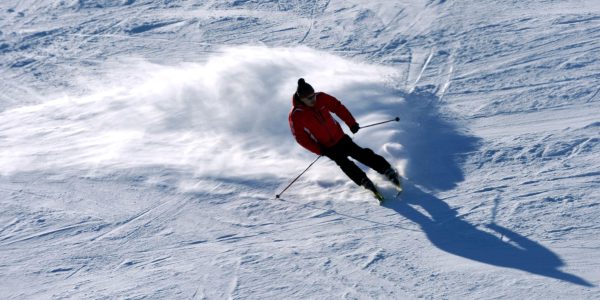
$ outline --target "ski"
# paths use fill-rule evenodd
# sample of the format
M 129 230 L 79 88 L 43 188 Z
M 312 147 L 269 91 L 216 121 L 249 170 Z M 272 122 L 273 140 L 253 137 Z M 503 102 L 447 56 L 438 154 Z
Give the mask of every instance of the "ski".
M 378 200 L 379 204 L 382 205 L 384 203 L 385 199 L 385 198 L 378 190 L 377 192 L 373 192 L 374 197 Z
M 394 198 L 394 199 L 398 199 L 403 190 L 402 185 L 402 179 L 401 177 L 395 169 L 391 168 L 390 168 L 384 174 L 387 178 L 394 186 L 398 192 Z
M 402 193 L 402 190 L 399 190 L 395 196 L 394 199 L 397 199 L 395 200 L 399 199 Z
M 395 196 L 389 195 L 389 199 L 381 193 L 379 189 L 372 181 L 367 178 L 364 179 L 361 185 L 365 189 L 370 192 L 380 205 L 383 205 L 386 200 L 398 200 L 403 191 L 402 182 L 401 178 L 394 169 L 389 169 L 393 171 L 390 171 L 385 174 L 388 179 L 393 185 L 397 192 Z
M 399 184 L 400 185 L 395 186 L 397 191 L 397 193 L 395 197 L 396 199 L 399 198 L 403 191 L 403 186 L 402 188 L 401 180 Z

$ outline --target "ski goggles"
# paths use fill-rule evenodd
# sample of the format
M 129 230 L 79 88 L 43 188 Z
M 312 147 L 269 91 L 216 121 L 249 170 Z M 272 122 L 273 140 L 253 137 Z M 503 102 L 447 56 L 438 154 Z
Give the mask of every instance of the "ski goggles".
M 299 98 L 303 101 L 314 101 L 316 98 L 316 93 L 314 93 L 310 95 L 305 97 L 304 97 Z

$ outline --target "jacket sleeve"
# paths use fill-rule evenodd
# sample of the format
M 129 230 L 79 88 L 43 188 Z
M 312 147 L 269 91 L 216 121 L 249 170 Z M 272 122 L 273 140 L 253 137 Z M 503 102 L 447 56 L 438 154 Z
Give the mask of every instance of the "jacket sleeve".
M 304 126 L 299 118 L 294 118 L 293 111 L 289 117 L 289 124 L 293 135 L 298 143 L 305 148 L 310 151 L 318 155 L 322 155 L 321 148 L 314 137 L 312 137 L 312 133 Z
M 348 127 L 351 127 L 358 123 L 348 109 L 336 98 L 330 95 L 325 93 L 320 93 L 323 94 L 323 103 L 330 111 L 334 113 L 344 121 Z

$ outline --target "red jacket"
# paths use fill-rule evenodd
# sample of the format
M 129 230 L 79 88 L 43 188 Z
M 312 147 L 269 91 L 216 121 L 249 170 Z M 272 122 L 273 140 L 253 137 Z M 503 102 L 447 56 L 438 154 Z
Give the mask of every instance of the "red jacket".
M 310 107 L 301 102 L 295 94 L 293 98 L 293 106 L 289 116 L 289 123 L 292 133 L 299 144 L 310 151 L 318 155 L 322 155 L 321 147 L 330 147 L 336 144 L 343 138 L 345 134 L 337 121 L 332 117 L 331 112 L 335 113 L 341 119 L 350 127 L 357 123 L 353 116 L 341 102 L 332 96 L 322 92 L 316 93 L 316 99 L 314 107 Z

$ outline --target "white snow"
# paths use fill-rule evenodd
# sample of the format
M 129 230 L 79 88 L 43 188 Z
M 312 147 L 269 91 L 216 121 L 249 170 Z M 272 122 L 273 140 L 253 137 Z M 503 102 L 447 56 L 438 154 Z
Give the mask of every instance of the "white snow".
M 94 1 L 4 0 L 0 6 L 0 299 L 317 299 L 330 298 L 357 299 L 489 299 L 600 299 L 600 148 L 600 4 L 590 0 L 503 2 L 489 1 L 164 1 L 112 0 Z M 339 97 L 363 126 L 399 116 L 401 121 L 361 130 L 353 139 L 387 158 L 406 177 L 403 196 L 382 206 L 323 157 L 277 201 L 274 196 L 317 157 L 295 144 L 286 120 L 296 82 L 302 76 L 317 89 Z M 382 176 L 368 169 L 368 175 L 391 197 L 395 192 Z

